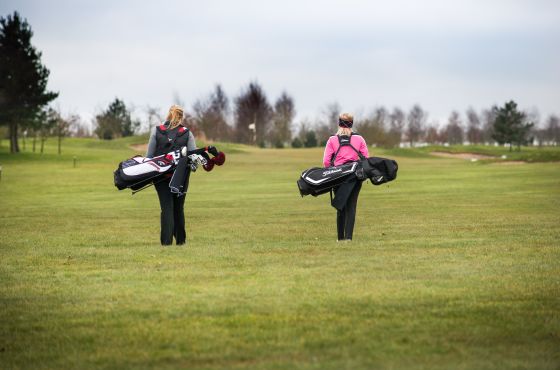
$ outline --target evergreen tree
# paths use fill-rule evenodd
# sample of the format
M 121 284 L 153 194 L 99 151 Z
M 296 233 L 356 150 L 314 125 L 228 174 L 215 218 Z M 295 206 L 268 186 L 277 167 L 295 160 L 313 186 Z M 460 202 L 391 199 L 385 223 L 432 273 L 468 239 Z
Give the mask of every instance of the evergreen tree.
M 140 125 L 140 121 L 132 120 L 130 112 L 123 101 L 117 98 L 114 100 L 105 111 L 95 117 L 96 125 L 95 134 L 101 139 L 109 140 L 120 137 L 124 137 L 133 135 Z
M 300 139 L 298 138 L 300 137 L 297 137 L 293 139 L 291 144 L 293 148 L 301 148 L 303 145 Z
M 526 143 L 527 141 L 526 137 L 534 123 L 527 122 L 526 114 L 517 110 L 517 105 L 513 100 L 505 103 L 504 107 L 498 108 L 494 108 L 495 114 L 495 118 L 493 128 L 493 133 L 492 138 L 500 144 L 509 144 L 511 152 L 513 144 L 516 144 L 519 151 L 521 145 Z
M 15 153 L 19 152 L 18 139 L 18 125 L 26 126 L 35 120 L 40 113 L 42 108 L 57 97 L 58 93 L 46 91 L 46 88 L 49 74 L 49 70 L 41 64 L 41 53 L 30 44 L 33 33 L 30 26 L 25 19 L 22 19 L 18 13 L 14 11 L 14 14 L 0 19 L 0 124 L 5 124 L 9 126 L 10 135 L 10 152 Z
M 315 131 L 311 130 L 307 131 L 307 132 L 305 136 L 305 140 L 304 145 L 306 148 L 316 147 L 318 144 L 316 136 Z

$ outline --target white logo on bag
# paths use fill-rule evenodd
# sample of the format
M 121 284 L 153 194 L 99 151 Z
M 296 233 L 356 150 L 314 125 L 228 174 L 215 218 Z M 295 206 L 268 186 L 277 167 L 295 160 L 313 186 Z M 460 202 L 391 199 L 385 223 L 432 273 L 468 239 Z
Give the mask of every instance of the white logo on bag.
M 329 175 L 333 173 L 340 172 L 343 170 L 341 169 L 335 169 L 337 170 L 333 170 L 325 171 L 321 174 L 324 176 L 325 176 Z

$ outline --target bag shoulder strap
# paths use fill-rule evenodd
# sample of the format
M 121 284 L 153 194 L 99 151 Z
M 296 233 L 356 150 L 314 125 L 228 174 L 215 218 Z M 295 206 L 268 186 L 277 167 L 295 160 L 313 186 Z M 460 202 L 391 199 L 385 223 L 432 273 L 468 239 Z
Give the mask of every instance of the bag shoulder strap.
M 339 146 L 337 150 L 333 155 L 330 162 L 331 166 L 334 166 L 334 163 L 337 156 L 340 150 L 343 146 L 349 146 L 357 153 L 359 158 L 362 160 L 366 159 L 361 152 L 354 147 L 351 143 L 351 138 L 353 134 L 349 135 L 351 136 L 337 136 L 339 144 Z
M 181 125 L 178 130 L 177 135 L 177 136 L 181 136 L 185 134 L 188 135 L 189 133 L 189 128 L 186 127 Z
M 187 144 L 188 146 L 188 141 L 190 138 L 189 132 L 189 128 L 186 127 L 181 125 L 182 126 L 179 126 L 177 131 L 170 142 L 171 142 L 171 146 L 174 147 L 177 138 L 186 134 L 187 136 Z M 158 126 L 158 130 L 169 139 L 169 130 L 167 125 L 163 124 L 159 125 L 161 126 Z

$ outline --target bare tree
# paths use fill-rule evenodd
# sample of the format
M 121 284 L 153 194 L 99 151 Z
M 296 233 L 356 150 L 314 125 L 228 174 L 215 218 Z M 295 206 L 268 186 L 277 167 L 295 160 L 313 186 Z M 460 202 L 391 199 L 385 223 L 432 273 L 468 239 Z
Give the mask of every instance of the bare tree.
M 448 144 L 463 144 L 464 133 L 459 114 L 457 111 L 453 111 L 448 119 L 448 123 L 446 127 L 447 139 Z
M 274 108 L 273 125 L 271 135 L 271 139 L 274 146 L 279 147 L 283 147 L 291 141 L 291 128 L 295 114 L 295 107 L 293 99 L 285 92 L 283 92 L 276 102 Z
M 482 115 L 482 139 L 484 143 L 491 143 L 495 141 L 492 137 L 494 133 L 494 123 L 496 119 L 496 113 L 498 107 L 494 106 L 489 109 L 483 110 Z
M 196 101 L 193 106 L 195 117 L 201 129 L 209 140 L 215 140 L 226 141 L 231 139 L 231 128 L 227 122 L 230 110 L 229 105 L 229 100 L 219 83 L 207 99 Z
M 362 136 L 366 139 L 366 142 L 385 147 L 390 146 L 390 142 L 388 138 L 386 127 L 389 120 L 389 114 L 385 107 L 380 107 L 376 108 L 372 116 L 360 122 L 359 127 L 359 131 Z
M 242 91 L 240 95 L 235 100 L 235 134 L 237 142 L 246 143 L 252 143 L 262 145 L 265 143 L 265 135 L 268 131 L 272 115 L 272 108 L 268 102 L 265 92 L 257 82 L 251 82 L 246 89 Z M 249 128 L 253 123 L 256 131 L 256 142 L 254 142 L 252 133 Z
M 142 127 L 142 131 L 146 132 L 151 132 L 152 128 L 157 126 L 164 122 L 165 117 L 161 115 L 161 111 L 160 108 L 151 106 L 148 105 L 145 109 L 146 118 L 146 122 L 145 126 Z
M 313 126 L 315 130 L 317 139 L 319 144 L 322 145 L 326 144 L 330 136 L 332 136 L 336 131 L 338 127 L 338 118 L 341 113 L 341 108 L 338 102 L 332 102 L 328 104 L 322 109 L 320 117 Z
M 534 124 L 530 129 L 528 133 L 529 138 L 527 142 L 531 146 L 534 142 L 536 140 L 539 146 L 542 146 L 542 142 L 543 136 L 542 130 L 540 127 L 541 118 L 540 120 L 540 113 L 536 107 L 525 112 L 527 120 Z
M 472 144 L 477 144 L 482 141 L 482 137 L 481 122 L 480 118 L 474 109 L 472 107 L 467 110 L 466 114 L 467 118 L 467 140 Z
M 556 146 L 560 145 L 560 121 L 559 117 L 555 115 L 551 115 L 547 120 L 545 130 L 544 128 L 546 140 Z
M 303 147 L 305 139 L 306 134 L 310 127 L 312 126 L 310 122 L 307 118 L 305 118 L 297 124 L 298 128 L 298 130 L 293 139 L 291 145 L 294 148 L 299 148 Z
M 314 132 L 315 130 L 317 140 L 319 145 L 322 146 L 326 145 L 327 142 L 330 137 L 334 134 L 332 126 L 327 126 L 325 123 L 317 122 L 314 125 Z
M 57 122 L 60 118 L 59 112 L 49 106 L 48 108 L 43 110 L 39 115 L 39 126 L 38 126 L 40 141 L 40 153 L 43 154 L 44 150 L 44 144 L 51 132 L 56 126 Z
M 388 136 L 388 146 L 393 147 L 397 147 L 400 145 L 406 122 L 405 119 L 405 114 L 399 107 L 395 107 L 389 116 L 389 124 L 390 126 Z
M 431 123 L 433 124 L 428 125 L 426 129 L 425 137 L 425 141 L 430 144 L 436 144 L 440 142 L 440 133 L 439 135 L 437 124 Z
M 216 140 L 226 141 L 231 139 L 232 130 L 228 123 L 228 118 L 230 114 L 230 109 L 229 100 L 225 92 L 222 88 L 221 85 L 217 84 L 211 97 L 211 102 L 210 106 L 216 120 L 215 128 L 215 132 L 214 136 Z
M 341 110 L 340 104 L 337 102 L 333 102 L 328 104 L 327 105 L 324 109 L 323 108 L 322 115 L 323 119 L 325 124 L 326 124 L 330 127 L 337 127 L 339 115 L 342 113 Z
M 80 117 L 77 115 L 71 115 L 67 118 L 63 118 L 59 111 L 58 115 L 54 129 L 54 132 L 57 138 L 58 146 L 58 153 L 60 156 L 61 152 L 62 139 L 69 135 L 71 126 L 75 124 L 80 121 Z
M 425 122 L 427 118 L 427 113 L 417 104 L 412 107 L 407 117 L 408 124 L 407 127 L 407 136 L 411 147 L 413 147 L 415 142 L 418 142 L 424 133 L 425 127 Z
M 70 125 L 68 129 L 68 136 L 77 137 L 87 137 L 91 136 L 91 131 L 89 125 L 83 121 L 81 117 L 77 114 L 71 114 L 70 117 Z
M 539 147 L 541 147 L 546 144 L 546 129 L 542 127 L 536 127 L 538 128 L 533 128 L 532 134 L 536 140 Z

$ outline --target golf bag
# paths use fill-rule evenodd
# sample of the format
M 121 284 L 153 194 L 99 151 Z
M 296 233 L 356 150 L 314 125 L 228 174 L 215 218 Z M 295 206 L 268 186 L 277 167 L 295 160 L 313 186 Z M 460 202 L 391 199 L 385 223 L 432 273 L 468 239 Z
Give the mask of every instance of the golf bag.
M 324 168 L 311 168 L 303 172 L 297 182 L 297 185 L 301 196 L 310 195 L 317 196 L 329 192 L 334 188 L 346 182 L 353 181 L 363 181 L 369 178 L 373 185 L 379 185 L 394 180 L 397 175 L 398 165 L 396 161 L 389 159 L 377 157 L 371 157 L 366 159 L 350 162 L 341 165 Z
M 334 153 L 331 159 L 331 167 L 323 168 L 312 168 L 303 172 L 297 183 L 301 196 L 310 195 L 317 196 L 329 192 L 334 188 L 346 182 L 357 181 L 363 181 L 369 178 L 373 185 L 380 185 L 396 178 L 398 169 L 398 165 L 396 161 L 389 159 L 377 157 L 366 158 L 355 148 L 351 145 L 349 136 L 338 136 L 339 147 L 336 153 Z M 334 161 L 341 147 L 349 145 L 358 155 L 360 160 L 346 163 L 338 166 L 334 166 Z
M 121 162 L 118 167 L 114 172 L 114 185 L 120 190 L 129 188 L 134 191 L 142 188 L 156 180 L 165 177 L 170 177 L 178 162 L 181 157 L 181 150 L 177 150 L 166 154 L 152 158 L 146 158 L 138 155 Z
M 133 194 L 153 184 L 166 179 L 171 179 L 170 184 L 171 191 L 181 195 L 186 192 L 187 185 L 190 173 L 195 171 L 201 164 L 206 171 L 211 171 L 215 165 L 221 166 L 225 161 L 225 153 L 219 152 L 215 147 L 211 146 L 190 151 L 185 147 L 154 158 L 146 158 L 138 155 L 119 163 L 118 167 L 114 172 L 114 184 L 120 190 L 128 188 L 133 189 Z M 209 157 L 209 153 L 213 155 L 213 157 Z
M 297 183 L 301 196 L 310 195 L 317 196 L 328 192 L 335 187 L 355 177 L 356 170 L 358 166 L 358 162 L 352 162 L 342 165 L 325 168 L 320 168 L 316 167 L 303 171 L 300 178 Z

